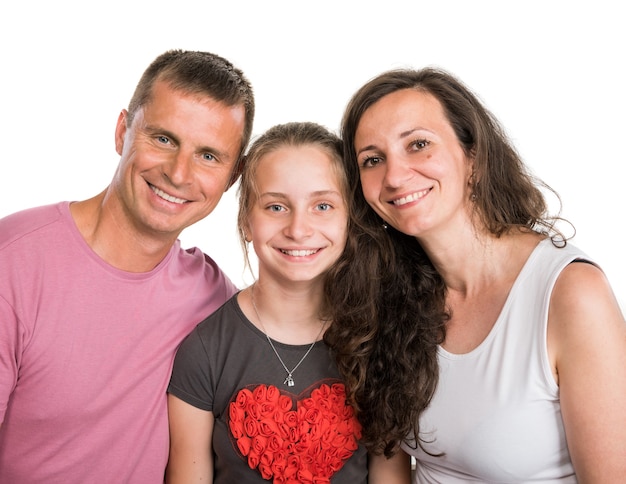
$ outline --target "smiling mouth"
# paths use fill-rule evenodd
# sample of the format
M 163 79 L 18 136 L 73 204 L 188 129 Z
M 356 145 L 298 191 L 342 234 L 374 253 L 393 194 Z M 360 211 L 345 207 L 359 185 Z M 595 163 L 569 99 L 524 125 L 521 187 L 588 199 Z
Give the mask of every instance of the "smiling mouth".
M 419 191 L 398 199 L 392 200 L 391 203 L 396 206 L 401 206 L 418 200 L 422 198 L 430 192 L 430 189 L 424 189 L 426 190 Z
M 321 249 L 317 249 L 313 250 L 312 249 L 306 250 L 289 250 L 279 249 L 281 253 L 291 256 L 296 257 L 304 257 L 312 255 L 318 252 Z
M 159 197 L 169 202 L 179 204 L 183 204 L 188 202 L 188 200 L 178 198 L 168 194 L 160 189 L 151 184 L 149 184 L 150 187 L 155 194 Z

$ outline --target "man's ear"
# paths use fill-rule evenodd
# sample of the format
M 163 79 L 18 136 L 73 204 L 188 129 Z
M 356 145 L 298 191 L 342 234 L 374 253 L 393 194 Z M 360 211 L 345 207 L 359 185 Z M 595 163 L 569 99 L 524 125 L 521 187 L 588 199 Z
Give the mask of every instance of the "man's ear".
M 127 117 L 128 113 L 126 109 L 123 109 L 119 114 L 115 132 L 115 145 L 117 153 L 121 156 L 123 149 L 127 127 Z
M 226 191 L 238 180 L 242 172 L 245 165 L 246 160 L 246 156 L 242 155 L 236 162 L 234 166 L 232 171 L 231 176 L 225 190 Z

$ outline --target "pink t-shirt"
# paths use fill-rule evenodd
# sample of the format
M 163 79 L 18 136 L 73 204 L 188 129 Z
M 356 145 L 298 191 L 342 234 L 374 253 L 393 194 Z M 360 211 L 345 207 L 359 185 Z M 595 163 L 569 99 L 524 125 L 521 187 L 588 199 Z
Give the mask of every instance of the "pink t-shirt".
M 168 455 L 168 437 L 166 393 L 175 352 L 182 339 L 203 319 L 236 292 L 236 288 L 214 262 L 197 249 L 183 250 L 176 244 L 158 267 L 148 273 L 128 273 L 114 268 L 102 261 L 83 240 L 70 215 L 68 202 L 28 210 L 0 220 L 0 423 L 0 483 L 87 483 L 162 483 Z

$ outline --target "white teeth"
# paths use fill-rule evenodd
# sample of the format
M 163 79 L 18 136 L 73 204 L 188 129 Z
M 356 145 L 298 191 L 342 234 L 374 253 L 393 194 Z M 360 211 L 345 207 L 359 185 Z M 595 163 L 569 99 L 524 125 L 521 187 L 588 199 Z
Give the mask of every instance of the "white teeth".
M 425 190 L 418 192 L 414 193 L 402 198 L 393 201 L 393 204 L 397 206 L 412 202 L 421 198 L 429 192 L 429 190 Z
M 316 253 L 319 250 L 282 250 L 281 248 L 281 252 L 287 255 L 297 257 L 303 257 L 311 255 Z
M 155 194 L 163 199 L 173 203 L 182 204 L 186 202 L 187 202 L 187 200 L 178 198 L 168 194 L 164 192 L 158 188 L 152 185 L 149 185 Z

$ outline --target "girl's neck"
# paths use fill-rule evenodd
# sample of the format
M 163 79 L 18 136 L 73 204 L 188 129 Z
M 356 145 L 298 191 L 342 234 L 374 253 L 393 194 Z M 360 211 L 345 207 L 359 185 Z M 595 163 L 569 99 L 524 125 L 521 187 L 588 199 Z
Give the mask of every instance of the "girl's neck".
M 271 284 L 258 281 L 240 293 L 239 302 L 242 309 L 250 321 L 274 340 L 292 345 L 308 344 L 318 339 L 322 326 L 326 326 L 326 322 L 320 318 L 320 310 L 322 298 L 322 287 L 305 287 L 284 288 Z

